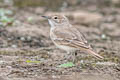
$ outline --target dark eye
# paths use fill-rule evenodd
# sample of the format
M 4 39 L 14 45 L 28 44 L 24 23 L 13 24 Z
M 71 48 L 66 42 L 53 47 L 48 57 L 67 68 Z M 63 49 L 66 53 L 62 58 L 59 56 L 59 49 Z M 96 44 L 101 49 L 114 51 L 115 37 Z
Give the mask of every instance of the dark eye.
M 54 19 L 59 19 L 56 17 L 54 17 Z

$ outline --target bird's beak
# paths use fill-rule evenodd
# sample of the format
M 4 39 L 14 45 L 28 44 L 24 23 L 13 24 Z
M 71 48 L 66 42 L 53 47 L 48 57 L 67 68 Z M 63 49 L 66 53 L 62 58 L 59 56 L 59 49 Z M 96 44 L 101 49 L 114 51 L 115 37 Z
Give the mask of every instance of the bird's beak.
M 50 19 L 52 17 L 48 16 L 42 16 L 43 18 Z

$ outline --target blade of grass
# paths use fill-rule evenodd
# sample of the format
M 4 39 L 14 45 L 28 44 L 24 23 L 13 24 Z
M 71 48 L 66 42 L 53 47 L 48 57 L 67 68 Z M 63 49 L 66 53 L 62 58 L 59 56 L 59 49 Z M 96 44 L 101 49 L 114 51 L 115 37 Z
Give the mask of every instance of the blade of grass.
M 71 62 L 66 62 L 68 63 L 61 64 L 57 67 L 62 67 L 66 68 L 75 66 L 76 65 Z

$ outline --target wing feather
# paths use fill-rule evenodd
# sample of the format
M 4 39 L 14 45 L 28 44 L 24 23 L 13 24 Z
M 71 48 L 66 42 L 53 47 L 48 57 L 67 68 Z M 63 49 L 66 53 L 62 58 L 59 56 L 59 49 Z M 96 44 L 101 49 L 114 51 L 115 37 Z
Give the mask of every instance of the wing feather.
M 87 41 L 86 40 L 83 34 L 77 30 L 78 29 L 71 27 L 73 28 L 69 27 L 66 27 L 62 28 L 58 28 L 54 29 L 53 33 L 55 34 L 53 34 L 54 40 L 57 44 L 69 46 L 76 48 L 79 48 L 80 47 L 88 49 L 91 48 Z

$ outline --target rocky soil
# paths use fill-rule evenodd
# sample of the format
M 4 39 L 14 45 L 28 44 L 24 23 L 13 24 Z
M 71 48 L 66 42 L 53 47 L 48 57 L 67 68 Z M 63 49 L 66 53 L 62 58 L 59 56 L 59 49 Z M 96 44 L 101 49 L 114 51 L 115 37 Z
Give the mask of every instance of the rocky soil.
M 11 26 L 7 25 L 0 27 L 0 80 L 120 80 L 120 26 L 120 12 L 119 7 L 115 7 L 114 5 L 118 3 L 112 2 L 113 4 L 108 7 L 106 6 L 100 7 L 93 5 L 89 5 L 85 7 L 82 3 L 81 6 L 75 6 L 73 9 L 71 6 L 62 8 L 62 11 L 55 11 L 47 10 L 43 7 L 32 7 L 18 8 L 14 7 L 4 8 L 5 9 L 9 9 L 14 12 L 13 13 L 12 17 L 15 19 Z M 53 14 L 63 14 L 67 16 L 70 20 L 70 23 L 74 25 L 79 30 L 84 33 L 88 41 L 92 46 L 95 51 L 99 54 L 104 57 L 104 60 L 98 60 L 87 54 L 80 51 L 76 57 L 75 66 L 71 67 L 64 68 L 62 67 L 58 67 L 59 65 L 67 62 L 71 62 L 71 59 L 68 59 L 64 56 L 70 56 L 63 51 L 56 48 L 50 39 L 49 34 L 49 30 L 50 28 L 47 21 L 40 16 L 43 15 L 50 15 Z M 76 3 L 73 4 L 69 3 L 69 5 L 75 5 Z M 91 3 L 94 4 L 96 3 Z

